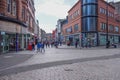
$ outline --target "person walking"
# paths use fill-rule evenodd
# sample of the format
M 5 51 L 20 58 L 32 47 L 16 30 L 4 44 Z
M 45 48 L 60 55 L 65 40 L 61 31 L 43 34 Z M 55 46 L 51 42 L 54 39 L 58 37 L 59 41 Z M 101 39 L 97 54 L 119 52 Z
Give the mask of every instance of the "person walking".
M 37 44 L 37 53 L 40 52 L 41 48 L 41 43 L 39 41 Z
M 32 50 L 35 50 L 35 45 L 33 41 L 32 46 Z
M 78 43 L 77 39 L 75 43 L 75 48 L 77 48 L 78 44 Z
M 41 52 L 45 52 L 45 50 L 44 45 L 45 45 L 43 41 L 41 44 Z

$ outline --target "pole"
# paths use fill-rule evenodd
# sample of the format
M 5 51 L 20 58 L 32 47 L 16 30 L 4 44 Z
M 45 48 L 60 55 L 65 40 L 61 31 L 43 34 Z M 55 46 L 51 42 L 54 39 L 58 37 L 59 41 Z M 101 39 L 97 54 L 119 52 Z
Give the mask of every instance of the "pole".
M 110 45 L 109 41 L 108 36 L 108 10 L 109 12 L 108 7 L 108 0 L 107 0 L 106 5 L 106 48 L 109 48 L 109 43 Z
M 18 50 L 18 33 L 16 33 L 16 53 Z

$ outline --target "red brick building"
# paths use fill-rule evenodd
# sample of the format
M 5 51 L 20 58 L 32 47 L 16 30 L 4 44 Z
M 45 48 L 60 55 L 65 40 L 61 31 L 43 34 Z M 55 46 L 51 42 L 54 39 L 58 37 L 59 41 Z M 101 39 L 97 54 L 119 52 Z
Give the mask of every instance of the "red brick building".
M 33 35 L 35 23 L 35 15 L 34 0 L 0 0 L 0 36 L 1 36 L 0 40 L 1 44 L 0 45 L 0 50 L 1 48 L 0 52 L 4 53 L 5 52 L 9 52 L 7 51 L 22 49 L 27 48 L 28 39 L 30 38 L 30 35 Z
M 120 43 L 120 17 L 118 13 L 116 15 L 115 7 L 114 7 L 108 3 L 103 0 L 79 0 L 68 12 L 68 23 L 64 25 L 63 26 L 63 33 L 65 37 L 66 42 L 69 41 L 71 42 L 71 45 L 74 45 L 76 41 L 79 41 L 79 44 L 82 46 L 93 46 L 106 45 L 107 40 L 106 42 L 107 26 L 107 19 L 108 21 L 108 39 L 110 42 L 111 43 Z

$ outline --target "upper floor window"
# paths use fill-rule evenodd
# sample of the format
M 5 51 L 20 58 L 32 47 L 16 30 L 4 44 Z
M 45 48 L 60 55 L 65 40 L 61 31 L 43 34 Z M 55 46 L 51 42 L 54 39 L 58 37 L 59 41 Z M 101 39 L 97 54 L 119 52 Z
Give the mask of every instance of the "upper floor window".
M 100 13 L 103 14 L 108 15 L 108 16 L 113 18 L 114 17 L 114 13 L 113 13 L 109 11 L 107 13 L 107 10 L 103 8 L 100 8 Z
M 109 26 L 109 31 L 114 31 L 114 26 L 112 25 Z
M 98 1 L 96 0 L 82 0 L 82 4 L 92 3 L 96 3 Z
M 100 8 L 100 13 L 105 14 L 107 13 L 106 9 L 102 8 Z
M 92 31 L 96 31 L 97 27 L 96 28 L 97 24 L 97 21 L 96 23 L 97 18 L 95 17 L 85 17 L 87 18 L 83 18 L 82 21 L 82 31 L 85 32 Z
M 12 5 L 12 14 L 15 15 L 16 15 L 16 2 L 17 1 L 13 0 Z
M 11 12 L 11 4 L 12 4 L 11 0 L 7 0 L 7 12 Z
M 97 6 L 95 5 L 84 5 L 82 9 L 82 15 L 85 16 L 96 16 L 97 14 Z
M 66 29 L 66 33 L 71 33 L 72 31 L 72 27 Z
M 100 26 L 101 30 L 106 30 L 106 24 L 105 23 L 101 23 Z
M 117 25 L 115 28 L 115 32 L 119 32 L 119 27 Z
M 78 31 L 78 24 L 75 24 L 74 27 L 74 31 Z
M 25 20 L 25 7 L 22 7 L 22 19 Z
M 79 14 L 80 16 L 80 10 L 76 10 L 74 13 L 69 16 L 69 20 L 75 19 Z

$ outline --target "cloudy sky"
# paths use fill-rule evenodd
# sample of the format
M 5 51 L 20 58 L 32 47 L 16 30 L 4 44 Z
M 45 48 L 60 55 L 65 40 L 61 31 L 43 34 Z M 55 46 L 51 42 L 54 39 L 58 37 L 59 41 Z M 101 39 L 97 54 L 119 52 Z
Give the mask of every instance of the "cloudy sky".
M 54 30 L 56 26 L 58 18 L 59 19 L 61 19 L 66 17 L 67 15 L 68 10 L 79 0 L 35 0 L 36 15 L 36 17 L 39 21 L 39 23 L 40 27 L 46 31 L 47 32 L 52 32 L 52 30 Z
M 62 19 L 66 17 L 67 15 L 68 10 L 79 0 L 35 0 L 36 15 L 36 19 L 40 20 L 39 21 L 39 26 L 47 32 L 52 32 L 52 30 L 54 30 L 56 26 L 57 22 L 58 19 Z M 116 1 L 120 1 L 120 0 L 115 0 L 114 1 Z M 108 0 L 112 2 L 113 0 Z

